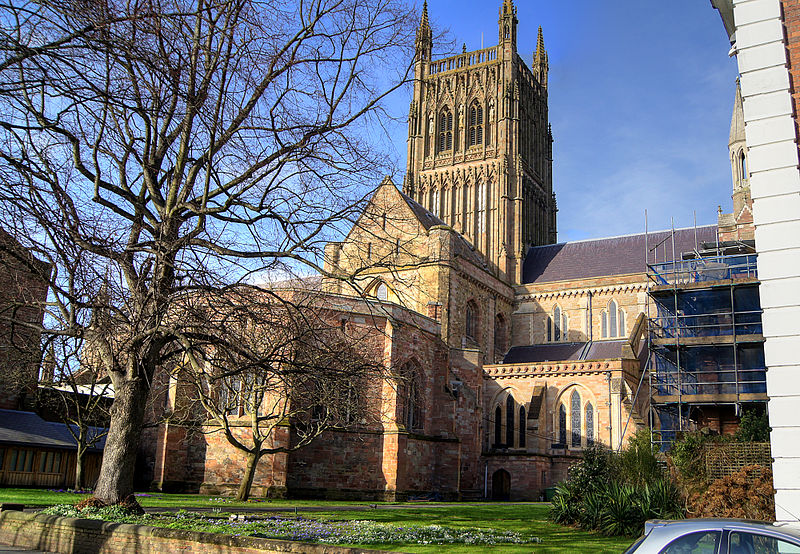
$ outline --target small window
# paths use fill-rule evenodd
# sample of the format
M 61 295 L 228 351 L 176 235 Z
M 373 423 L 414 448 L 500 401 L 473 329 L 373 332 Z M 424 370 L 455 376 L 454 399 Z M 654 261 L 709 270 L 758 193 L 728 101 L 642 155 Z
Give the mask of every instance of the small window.
M 380 283 L 377 287 L 375 291 L 375 295 L 378 300 L 383 301 L 388 301 L 388 286 L 384 283 Z
M 524 407 L 520 407 L 519 412 L 519 447 L 522 448 L 526 447 L 526 429 L 527 427 L 526 412 Z
M 742 179 L 745 180 L 749 178 L 748 172 L 746 156 L 744 150 L 742 150 L 739 155 L 739 159 L 741 175 Z
M 702 531 L 683 536 L 673 541 L 659 552 L 661 554 L 716 554 L 721 536 L 721 531 Z
M 800 547 L 799 545 L 775 538 L 762 535 L 740 532 L 731 532 L 729 539 L 729 554 L 745 553 L 760 554 L 800 554 Z
M 546 328 L 547 342 L 552 342 L 553 338 L 552 331 L 552 318 L 548 315 L 546 322 Z
M 619 333 L 618 337 L 625 337 L 626 335 L 625 312 L 619 307 L 618 313 Z
M 420 371 L 415 363 L 411 362 L 404 367 L 402 374 L 405 380 L 402 384 L 403 406 L 403 421 L 408 431 L 421 431 L 424 425 L 423 416 L 423 400 L 421 390 L 420 375 Z
M 614 338 L 618 336 L 617 331 L 618 331 L 617 320 L 618 314 L 616 301 L 612 300 L 608 304 L 609 324 L 609 337 Z
M 559 306 L 554 307 L 553 320 L 555 325 L 553 334 L 555 342 L 561 341 L 561 310 Z

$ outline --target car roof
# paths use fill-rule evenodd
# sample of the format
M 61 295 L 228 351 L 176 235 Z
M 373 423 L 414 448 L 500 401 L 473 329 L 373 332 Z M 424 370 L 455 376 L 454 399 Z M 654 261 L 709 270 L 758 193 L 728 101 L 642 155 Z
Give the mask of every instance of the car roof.
M 754 520 L 723 518 L 699 518 L 697 519 L 669 520 L 650 520 L 645 523 L 645 532 L 657 527 L 663 528 L 667 527 L 672 528 L 682 527 L 695 528 L 699 530 L 704 529 L 712 529 L 716 528 L 734 530 L 760 531 L 770 533 L 779 533 L 787 535 L 800 540 L 800 528 L 797 524 L 781 523 L 772 523 Z

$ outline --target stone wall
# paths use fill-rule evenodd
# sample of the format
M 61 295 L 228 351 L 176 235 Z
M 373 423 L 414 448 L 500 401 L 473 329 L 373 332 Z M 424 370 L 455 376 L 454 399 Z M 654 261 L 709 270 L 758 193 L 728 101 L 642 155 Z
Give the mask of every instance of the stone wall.
M 134 551 L 138 554 L 188 553 L 219 554 L 272 554 L 291 552 L 307 554 L 370 554 L 378 551 L 266 539 L 158 528 L 138 525 L 110 523 L 97 520 L 75 519 L 10 511 L 0 512 L 0 543 L 14 546 L 68 554 L 74 553 L 89 554 L 127 554 Z

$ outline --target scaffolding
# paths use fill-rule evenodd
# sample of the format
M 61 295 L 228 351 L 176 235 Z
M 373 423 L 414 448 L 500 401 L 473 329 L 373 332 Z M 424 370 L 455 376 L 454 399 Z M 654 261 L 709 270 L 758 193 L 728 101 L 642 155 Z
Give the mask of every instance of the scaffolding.
M 766 400 L 766 378 L 756 257 L 752 243 L 725 243 L 699 244 L 691 251 L 674 255 L 674 232 L 672 261 L 647 264 L 649 305 L 648 310 L 648 373 L 651 413 L 650 421 L 653 441 L 666 450 L 680 431 L 714 425 L 722 433 L 724 425 L 737 422 L 743 408 L 764 404 Z

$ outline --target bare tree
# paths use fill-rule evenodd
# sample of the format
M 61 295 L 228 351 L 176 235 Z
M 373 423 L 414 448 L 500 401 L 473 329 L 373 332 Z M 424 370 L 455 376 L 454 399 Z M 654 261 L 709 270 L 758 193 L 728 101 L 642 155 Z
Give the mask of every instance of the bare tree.
M 397 69 L 397 60 L 412 60 L 414 17 L 400 0 L 153 0 L 132 2 L 68 0 L 45 2 L 5 0 L 0 5 L 0 225 L 52 268 L 44 335 L 80 338 L 89 344 L 114 386 L 115 396 L 96 497 L 107 504 L 120 503 L 133 492 L 133 474 L 146 403 L 157 367 L 183 357 L 196 341 L 207 343 L 209 336 L 176 316 L 196 294 L 213 294 L 256 273 L 301 264 L 317 269 L 323 242 L 362 207 L 366 182 L 373 183 L 385 160 L 375 153 L 368 131 L 382 118 L 382 99 L 408 79 L 409 66 Z
M 77 491 L 94 484 L 86 481 L 85 468 L 86 456 L 90 449 L 98 447 L 102 439 L 106 436 L 113 393 L 111 385 L 107 377 L 85 362 L 81 365 L 82 341 L 65 336 L 57 336 L 45 348 L 47 353 L 42 364 L 40 376 L 37 404 L 40 412 L 45 412 L 48 419 L 53 416 L 65 424 L 77 447 L 75 477 L 73 485 Z
M 172 417 L 197 425 L 206 433 L 223 433 L 230 444 L 245 455 L 246 463 L 237 498 L 245 501 L 249 496 L 259 460 L 266 455 L 291 452 L 306 446 L 327 430 L 368 426 L 380 420 L 380 387 L 387 377 L 380 345 L 383 338 L 380 330 L 368 325 L 345 330 L 338 315 L 322 305 L 324 298 L 309 290 L 277 293 L 251 291 L 228 291 L 227 298 L 203 304 L 207 319 L 196 311 L 191 318 L 206 329 L 224 333 L 222 337 L 210 337 L 206 344 L 196 339 L 189 348 L 182 349 L 183 361 L 172 368 L 171 377 L 174 387 Z

